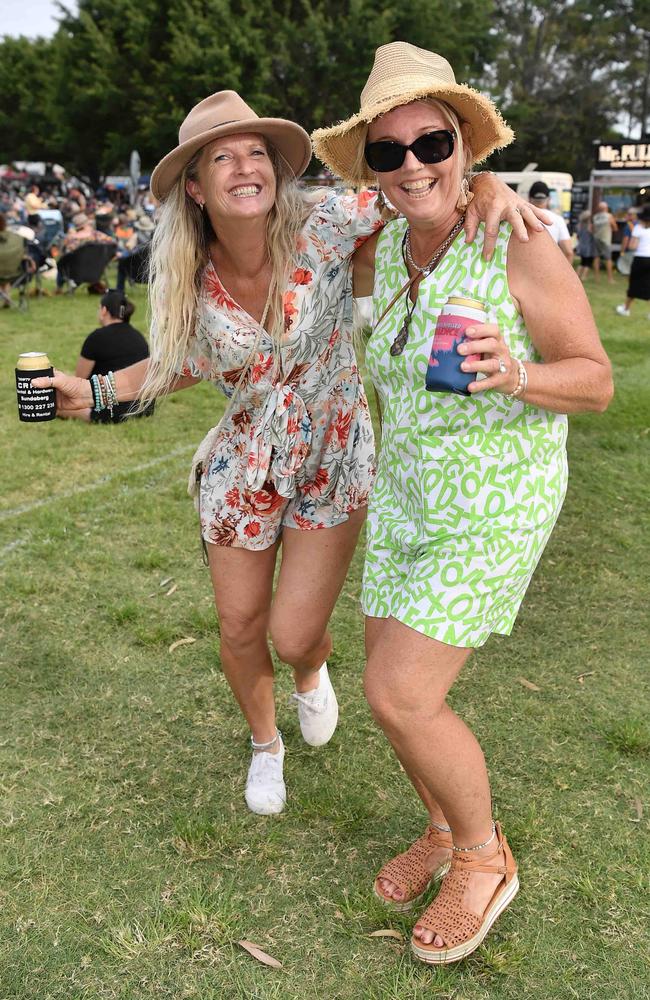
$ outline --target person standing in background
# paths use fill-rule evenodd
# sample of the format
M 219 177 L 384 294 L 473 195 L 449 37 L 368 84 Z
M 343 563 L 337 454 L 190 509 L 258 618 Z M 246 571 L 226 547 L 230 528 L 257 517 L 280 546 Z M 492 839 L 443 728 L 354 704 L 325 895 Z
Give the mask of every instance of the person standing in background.
M 635 299 L 650 301 L 650 205 L 645 205 L 638 214 L 638 218 L 628 242 L 628 250 L 634 253 L 631 267 L 627 292 L 626 303 L 616 306 L 616 311 L 620 316 L 629 317 L 632 304 Z
M 594 259 L 595 273 L 596 280 L 599 280 L 601 258 L 605 263 L 609 283 L 614 283 L 612 256 L 612 236 L 618 229 L 616 220 L 610 211 L 607 202 L 602 201 L 597 205 L 597 210 L 592 219 L 593 231 L 596 247 L 596 255 Z
M 591 213 L 587 210 L 580 214 L 576 233 L 577 237 L 576 252 L 580 259 L 580 263 L 577 269 L 577 274 L 581 281 L 584 281 L 591 270 L 596 253 L 596 247 L 591 224 Z
M 621 255 L 627 252 L 629 248 L 629 242 L 632 237 L 633 229 L 637 222 L 637 211 L 631 207 L 626 213 L 626 217 L 623 225 L 623 229 L 621 245 Z
M 553 222 L 545 227 L 555 242 L 562 251 L 572 266 L 573 260 L 573 245 L 564 217 L 550 210 L 550 188 L 542 181 L 536 181 L 531 186 L 529 193 L 529 201 L 537 207 L 543 209 L 553 215 Z

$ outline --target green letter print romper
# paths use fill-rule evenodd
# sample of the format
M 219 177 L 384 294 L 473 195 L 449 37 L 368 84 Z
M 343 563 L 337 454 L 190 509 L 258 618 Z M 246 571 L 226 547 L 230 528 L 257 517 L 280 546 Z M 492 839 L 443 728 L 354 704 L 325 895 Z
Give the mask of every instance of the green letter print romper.
M 379 394 L 383 413 L 383 432 L 377 479 L 370 500 L 362 604 L 365 615 L 382 618 L 391 616 L 423 634 L 458 647 L 480 647 L 492 632 L 510 634 L 522 598 L 560 511 L 567 485 L 566 416 L 510 400 L 495 391 L 468 397 L 425 390 L 425 377 L 437 318 L 449 295 L 483 300 L 489 322 L 498 323 L 514 359 L 539 360 L 508 289 L 506 265 L 511 226 L 502 224 L 492 261 L 481 259 L 481 238 L 467 246 L 461 232 L 436 270 L 422 281 L 407 344 L 401 356 L 391 357 L 389 350 L 406 314 L 404 295 L 374 329 L 367 350 L 367 366 Z M 379 317 L 408 277 L 401 251 L 406 219 L 387 224 L 378 241 L 372 314 Z

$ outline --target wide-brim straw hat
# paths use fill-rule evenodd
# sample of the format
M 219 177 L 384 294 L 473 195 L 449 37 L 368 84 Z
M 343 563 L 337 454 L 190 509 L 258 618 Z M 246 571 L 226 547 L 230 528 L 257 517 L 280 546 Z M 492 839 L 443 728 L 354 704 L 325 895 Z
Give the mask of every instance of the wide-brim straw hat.
M 360 109 L 358 113 L 334 126 L 315 130 L 312 134 L 314 150 L 319 159 L 335 174 L 351 185 L 376 184 L 376 175 L 365 162 L 359 168 L 359 147 L 368 124 L 378 117 L 398 107 L 416 100 L 431 97 L 445 102 L 455 110 L 459 118 L 470 126 L 469 140 L 473 164 L 482 161 L 491 153 L 510 144 L 515 136 L 490 98 L 466 85 L 457 83 L 451 66 L 443 57 L 405 42 L 397 41 L 378 47 L 373 67 L 361 94 Z
M 204 99 L 191 110 L 181 125 L 179 131 L 179 144 L 158 163 L 151 176 L 150 187 L 153 194 L 159 200 L 164 199 L 196 152 L 215 139 L 222 136 L 246 133 L 259 133 L 272 143 L 297 177 L 301 176 L 309 164 L 312 154 L 309 136 L 299 125 L 284 119 L 259 117 L 235 91 L 227 90 L 218 92 Z

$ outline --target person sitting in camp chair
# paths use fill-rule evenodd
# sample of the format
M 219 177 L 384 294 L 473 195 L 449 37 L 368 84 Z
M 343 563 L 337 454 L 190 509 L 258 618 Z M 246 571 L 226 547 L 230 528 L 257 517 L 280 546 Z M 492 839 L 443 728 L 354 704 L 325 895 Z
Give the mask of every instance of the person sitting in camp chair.
M 19 234 L 7 229 L 6 219 L 4 215 L 0 213 L 0 301 L 2 308 L 8 308 L 12 305 L 11 292 L 14 288 L 19 289 L 20 305 L 25 306 L 25 289 L 35 268 L 32 261 L 27 252 L 25 238 Z
M 64 236 L 63 253 L 57 264 L 57 293 L 61 292 L 66 281 L 74 286 L 84 283 L 88 284 L 90 292 L 102 294 L 107 290 L 101 279 L 104 269 L 115 254 L 116 244 L 113 239 L 95 228 L 87 215 L 82 212 L 73 217 L 73 228 Z

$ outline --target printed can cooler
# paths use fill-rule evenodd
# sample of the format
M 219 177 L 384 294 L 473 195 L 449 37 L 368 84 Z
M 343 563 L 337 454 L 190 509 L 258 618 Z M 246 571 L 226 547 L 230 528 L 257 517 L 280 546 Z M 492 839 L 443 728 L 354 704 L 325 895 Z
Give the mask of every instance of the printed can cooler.
M 484 303 L 478 300 L 461 297 L 450 297 L 442 308 L 436 324 L 426 376 L 426 389 L 433 392 L 451 392 L 469 397 L 468 385 L 479 377 L 476 373 L 462 371 L 460 366 L 463 361 L 478 361 L 481 355 L 458 355 L 457 346 L 465 340 L 465 331 L 468 327 L 487 323 L 487 315 Z
M 28 352 L 20 355 L 15 369 L 19 420 L 25 422 L 41 422 L 54 419 L 56 415 L 56 393 L 53 388 L 39 389 L 32 387 L 31 382 L 32 378 L 53 376 L 54 371 L 46 354 L 39 352 Z

